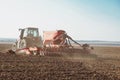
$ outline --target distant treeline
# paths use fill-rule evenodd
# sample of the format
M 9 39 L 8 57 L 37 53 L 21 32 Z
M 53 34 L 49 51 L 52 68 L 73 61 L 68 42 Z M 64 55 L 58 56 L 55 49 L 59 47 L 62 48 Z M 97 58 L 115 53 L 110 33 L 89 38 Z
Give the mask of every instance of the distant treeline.
M 0 38 L 0 42 L 15 42 L 17 40 L 14 38 Z
M 103 46 L 120 46 L 120 41 L 108 41 L 94 40 L 75 40 L 79 43 L 82 44 L 88 43 L 87 44 L 93 45 L 97 45 L 100 46 L 98 45 Z M 16 42 L 17 39 L 15 38 L 0 38 L 0 42 L 2 43 L 3 42 L 11 42 L 9 43 L 13 42 Z M 71 43 L 73 43 L 72 41 Z
M 87 43 L 88 44 L 92 45 L 105 46 L 120 46 L 120 41 L 107 41 L 95 40 L 77 40 L 78 43 L 83 44 Z

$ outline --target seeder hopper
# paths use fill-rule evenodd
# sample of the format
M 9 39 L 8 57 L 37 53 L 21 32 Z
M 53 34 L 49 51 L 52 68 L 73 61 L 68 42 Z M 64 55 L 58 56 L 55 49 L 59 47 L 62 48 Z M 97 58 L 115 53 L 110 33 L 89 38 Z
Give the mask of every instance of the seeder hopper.
M 70 54 L 73 53 L 78 53 L 76 52 L 80 53 L 78 52 L 83 53 L 90 53 L 90 49 L 91 49 L 89 45 L 88 44 L 84 44 L 82 45 L 77 42 L 74 40 L 68 35 L 67 34 L 64 30 L 57 30 L 55 31 L 44 31 L 43 34 L 43 42 L 44 50 L 47 55 L 52 55 L 56 54 L 60 55 L 63 54 L 64 55 L 66 53 Z

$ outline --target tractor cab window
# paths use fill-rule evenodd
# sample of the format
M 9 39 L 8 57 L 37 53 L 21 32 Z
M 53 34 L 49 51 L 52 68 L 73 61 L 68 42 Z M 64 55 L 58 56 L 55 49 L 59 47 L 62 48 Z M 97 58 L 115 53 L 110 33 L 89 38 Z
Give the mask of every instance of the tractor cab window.
M 22 39 L 24 35 L 24 29 L 18 29 L 20 30 L 20 34 L 19 32 L 20 36 L 19 35 L 20 39 Z
M 39 36 L 38 31 L 39 30 L 35 30 L 34 29 L 33 34 L 34 37 L 38 37 Z
M 29 29 L 27 33 L 27 36 L 30 37 L 38 37 L 39 36 L 38 31 L 37 29 Z
M 24 31 L 24 35 L 22 36 L 27 37 L 27 33 L 28 29 L 25 29 Z
M 22 36 L 27 37 L 38 37 L 39 36 L 38 29 L 31 29 L 33 28 L 30 29 L 28 28 L 24 30 L 24 35 Z

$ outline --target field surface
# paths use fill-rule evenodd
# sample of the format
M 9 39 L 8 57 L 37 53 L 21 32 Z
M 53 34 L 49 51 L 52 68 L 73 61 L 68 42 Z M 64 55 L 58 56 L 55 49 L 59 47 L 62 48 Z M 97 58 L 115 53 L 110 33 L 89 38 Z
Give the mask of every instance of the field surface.
M 11 49 L 11 45 L 9 44 L 0 44 L 0 80 L 120 80 L 120 47 L 97 47 L 99 46 L 94 47 L 94 50 L 89 54 L 72 53 L 72 56 L 68 56 L 66 55 L 61 57 L 49 56 L 40 56 L 24 55 L 26 56 L 20 55 L 12 55 L 8 53 L 7 54 L 7 50 Z

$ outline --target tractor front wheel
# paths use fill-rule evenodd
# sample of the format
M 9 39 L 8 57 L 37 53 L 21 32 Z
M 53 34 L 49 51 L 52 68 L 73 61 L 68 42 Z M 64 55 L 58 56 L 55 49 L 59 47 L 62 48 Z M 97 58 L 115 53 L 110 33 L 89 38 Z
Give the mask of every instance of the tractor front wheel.
M 12 51 L 14 51 L 15 52 L 17 47 L 15 43 L 12 45 Z

